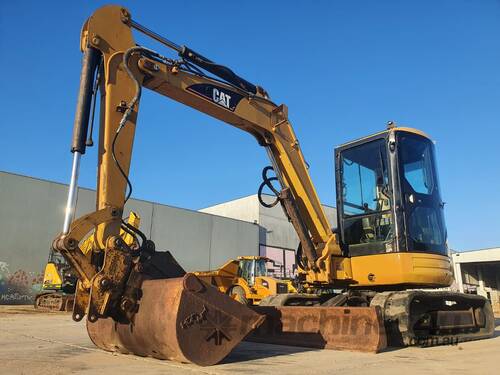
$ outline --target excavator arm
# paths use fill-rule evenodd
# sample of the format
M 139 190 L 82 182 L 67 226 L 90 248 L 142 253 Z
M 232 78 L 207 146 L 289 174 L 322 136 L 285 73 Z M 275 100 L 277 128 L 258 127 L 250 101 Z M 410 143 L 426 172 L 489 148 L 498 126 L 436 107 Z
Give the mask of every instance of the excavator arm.
M 132 20 L 125 9 L 112 25 L 108 16 L 103 29 L 99 29 L 97 14 L 90 19 L 84 32 L 82 47 L 98 49 L 104 55 L 105 77 L 118 77 L 112 81 L 106 80 L 105 119 L 102 142 L 105 150 L 110 150 L 118 126 L 130 127 L 128 133 L 121 135 L 116 147 L 122 156 L 122 160 L 118 160 L 124 171 L 128 171 L 134 131 L 138 110 L 141 86 L 145 87 L 252 134 L 260 144 L 266 148 L 283 190 L 290 189 L 290 194 L 284 193 L 295 207 L 296 215 L 288 213 L 297 231 L 304 235 L 301 240 L 311 268 L 315 267 L 314 262 L 321 257 L 324 248 L 328 249 L 330 254 L 340 255 L 340 249 L 334 245 L 332 232 L 310 178 L 299 143 L 288 119 L 287 106 L 278 106 L 270 101 L 262 89 L 233 74 L 227 74 L 228 69 L 214 63 L 186 47 L 179 47 L 169 41 L 168 46 L 175 49 L 183 60 L 191 65 L 185 65 L 141 47 L 136 47 L 131 38 L 131 29 L 135 28 L 152 36 L 156 35 Z M 124 186 L 117 185 L 116 181 L 120 174 L 109 155 L 101 160 L 99 188 L 99 208 L 109 205 L 120 206 L 123 200 Z M 108 43 L 105 50 L 98 45 L 103 40 L 109 40 L 106 33 L 123 36 L 120 52 L 107 55 Z M 225 83 L 209 78 L 198 70 L 197 74 L 187 67 L 196 64 L 202 68 L 209 69 L 230 82 Z M 117 114 L 115 108 L 125 110 L 125 115 Z M 96 34 L 93 39 L 88 36 Z M 118 60 L 113 65 L 112 60 Z
M 302 271 L 311 283 L 332 284 L 335 280 L 348 281 L 351 277 L 348 259 L 343 257 L 311 181 L 301 149 L 288 117 L 286 105 L 277 105 L 270 101 L 264 90 L 239 77 L 229 69 L 214 63 L 186 47 L 180 47 L 133 21 L 126 9 L 116 6 L 107 6 L 96 11 L 84 24 L 81 37 L 81 48 L 83 55 L 81 81 L 71 150 L 74 155 L 73 170 L 63 232 L 55 241 L 55 247 L 65 255 L 79 275 L 81 290 L 95 290 L 93 317 L 106 316 L 108 302 L 117 299 L 124 291 L 126 280 L 132 269 L 132 257 L 125 262 L 122 247 L 127 247 L 119 237 L 119 232 L 123 225 L 122 216 L 124 205 L 131 192 L 131 185 L 128 176 L 142 88 L 144 87 L 184 104 L 253 135 L 261 146 L 265 147 L 281 186 L 279 198 L 300 239 L 304 259 Z M 94 96 L 93 84 L 96 80 L 101 93 L 98 162 L 98 175 L 96 211 L 74 221 L 76 179 L 80 156 L 85 153 Z M 132 28 L 145 33 L 176 51 L 180 58 L 175 60 L 136 44 L 132 35 Z M 104 252 L 106 261 L 102 267 L 78 248 L 78 244 L 95 226 L 97 247 L 93 254 Z M 81 318 L 88 300 L 83 300 L 77 315 Z M 143 241 L 144 246 L 155 247 L 150 241 Z M 201 69 L 213 73 L 211 77 Z
M 253 135 L 261 146 L 265 147 L 273 167 L 281 186 L 280 199 L 300 239 L 304 253 L 307 259 L 306 264 L 307 269 L 319 270 L 324 267 L 322 262 L 330 255 L 340 255 L 340 249 L 335 242 L 335 238 L 323 210 L 309 175 L 300 146 L 288 118 L 288 111 L 285 105 L 277 106 L 265 96 L 243 91 L 234 86 L 217 81 L 210 78 L 179 69 L 175 64 L 167 60 L 159 61 L 143 56 L 138 59 L 139 70 L 144 74 L 142 84 L 147 88 L 196 109 Z M 140 55 L 141 50 L 137 49 Z

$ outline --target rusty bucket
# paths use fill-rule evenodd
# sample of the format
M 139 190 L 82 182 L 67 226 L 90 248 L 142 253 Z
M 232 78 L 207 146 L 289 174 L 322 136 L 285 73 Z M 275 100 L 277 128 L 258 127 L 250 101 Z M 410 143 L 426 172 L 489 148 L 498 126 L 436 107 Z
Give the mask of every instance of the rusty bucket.
M 183 362 L 189 362 L 203 366 L 212 365 L 219 362 L 251 331 L 260 325 L 265 318 L 247 307 L 233 300 L 213 287 L 201 281 L 194 274 L 187 274 L 181 278 L 146 280 L 142 286 L 143 293 L 138 311 L 130 324 L 118 323 L 109 318 L 101 319 L 94 323 L 87 321 L 87 329 L 89 336 L 96 346 L 104 350 Z
M 382 314 L 378 307 L 310 307 L 288 306 L 273 307 L 269 306 L 255 306 L 254 310 L 266 316 L 266 321 L 246 339 L 250 341 L 306 347 L 367 352 L 378 352 L 387 347 L 387 341 Z

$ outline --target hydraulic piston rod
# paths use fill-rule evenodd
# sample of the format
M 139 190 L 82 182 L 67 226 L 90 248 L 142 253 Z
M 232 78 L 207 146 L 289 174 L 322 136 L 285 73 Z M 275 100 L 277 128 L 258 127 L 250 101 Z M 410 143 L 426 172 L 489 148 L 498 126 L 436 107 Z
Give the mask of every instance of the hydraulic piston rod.
M 76 150 L 73 154 L 73 159 L 71 177 L 66 205 L 65 212 L 63 228 L 63 234 L 69 233 L 70 225 L 73 220 L 76 208 L 77 198 L 78 180 L 80 161 L 81 157 L 81 153 Z
M 63 234 L 68 234 L 71 223 L 73 220 L 76 208 L 79 170 L 81 155 L 85 153 L 86 145 L 86 140 L 91 109 L 93 80 L 100 56 L 99 50 L 91 48 L 87 48 L 84 53 L 82 63 L 82 67 L 79 92 L 75 118 L 71 151 L 73 154 L 72 171 L 67 200 L 63 228 Z

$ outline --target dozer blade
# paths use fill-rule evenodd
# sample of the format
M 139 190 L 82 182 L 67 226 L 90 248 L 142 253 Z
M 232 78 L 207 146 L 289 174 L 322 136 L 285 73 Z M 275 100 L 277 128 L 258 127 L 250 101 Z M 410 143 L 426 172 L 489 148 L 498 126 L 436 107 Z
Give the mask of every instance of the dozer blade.
M 135 315 L 131 324 L 118 323 L 109 318 L 96 320 L 95 324 L 87 321 L 87 331 L 95 345 L 105 350 L 171 360 L 181 362 L 189 362 L 204 366 L 218 363 L 251 331 L 261 324 L 265 317 L 260 315 L 209 285 L 201 281 L 194 274 L 187 274 L 181 278 L 147 280 L 142 283 L 142 296 L 138 311 Z
M 367 352 L 378 352 L 386 347 L 386 337 L 383 320 L 380 309 L 371 307 L 323 307 L 281 306 L 277 307 L 271 306 L 256 306 L 252 308 L 259 313 L 266 315 L 266 321 L 246 339 L 250 341 L 306 347 Z

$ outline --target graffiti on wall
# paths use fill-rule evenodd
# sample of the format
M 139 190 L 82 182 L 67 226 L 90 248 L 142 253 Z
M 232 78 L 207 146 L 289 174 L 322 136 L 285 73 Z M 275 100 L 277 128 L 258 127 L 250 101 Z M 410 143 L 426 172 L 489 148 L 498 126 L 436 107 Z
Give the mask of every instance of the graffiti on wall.
M 13 272 L 9 270 L 8 264 L 0 261 L 0 305 L 16 305 L 33 304 L 35 296 L 41 289 L 43 281 L 43 274 L 39 273 L 31 272 L 19 269 Z

